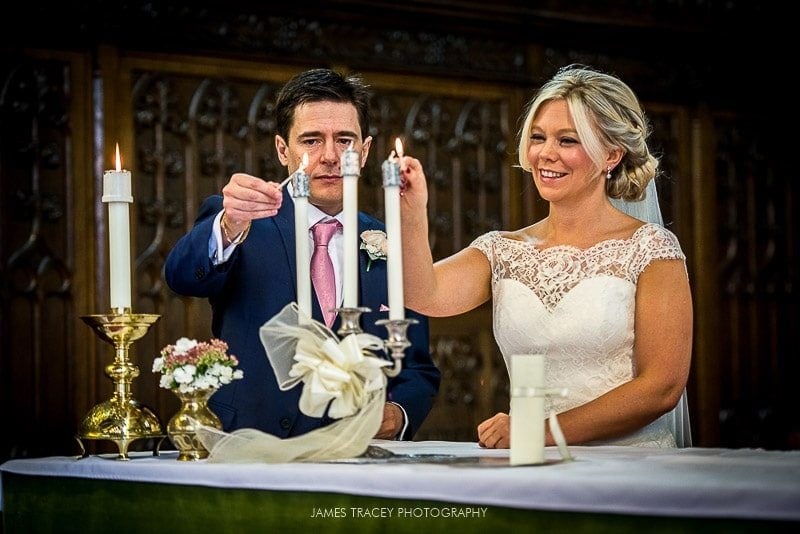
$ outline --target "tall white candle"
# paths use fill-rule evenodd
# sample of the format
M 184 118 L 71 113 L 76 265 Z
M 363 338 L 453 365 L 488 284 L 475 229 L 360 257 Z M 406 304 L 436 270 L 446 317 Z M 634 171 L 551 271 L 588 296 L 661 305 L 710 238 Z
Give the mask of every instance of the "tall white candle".
M 358 194 L 357 183 L 361 168 L 359 152 L 353 149 L 352 145 L 342 152 L 341 169 L 343 180 L 343 265 L 344 280 L 343 285 L 343 306 L 353 308 L 358 307 L 358 272 L 359 268 L 358 255 L 358 222 L 357 218 L 358 202 Z
M 302 317 L 311 317 L 311 292 L 310 269 L 309 234 L 308 207 L 309 185 L 309 178 L 304 170 L 308 163 L 308 156 L 305 152 L 301 164 L 292 176 L 292 194 L 294 202 L 295 218 L 295 231 L 297 302 Z
M 108 230 L 110 285 L 110 306 L 115 313 L 121 313 L 126 309 L 131 310 L 131 274 L 129 204 L 133 202 L 131 180 L 131 172 L 121 169 L 121 161 L 118 144 L 116 148 L 116 171 L 108 170 L 104 172 L 102 202 L 108 203 Z
M 390 320 L 404 320 L 403 274 L 401 226 L 400 217 L 400 189 L 401 181 L 399 161 L 390 156 L 382 165 L 385 208 L 385 219 L 387 235 L 387 277 L 389 316 Z M 396 142 L 398 155 L 402 158 L 402 145 L 398 138 Z
M 539 464 L 544 463 L 544 448 L 545 430 L 544 405 L 545 401 L 544 390 L 544 355 L 511 355 L 511 397 L 510 416 L 511 420 L 510 437 L 510 465 Z

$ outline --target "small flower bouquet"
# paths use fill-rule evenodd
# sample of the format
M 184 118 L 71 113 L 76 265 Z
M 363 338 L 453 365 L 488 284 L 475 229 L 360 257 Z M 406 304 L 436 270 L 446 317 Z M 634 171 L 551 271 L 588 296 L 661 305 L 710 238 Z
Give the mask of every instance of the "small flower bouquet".
M 233 355 L 227 354 L 228 346 L 224 341 L 214 338 L 207 342 L 199 342 L 193 339 L 182 337 L 173 345 L 168 345 L 161 350 L 160 356 L 154 359 L 152 371 L 162 373 L 159 387 L 183 393 L 188 393 L 205 389 L 216 389 L 235 380 L 243 378 L 243 371 L 234 369 L 238 364 L 238 359 Z
M 387 236 L 385 232 L 378 230 L 366 230 L 360 234 L 361 242 L 360 249 L 366 250 L 369 258 L 366 271 L 369 271 L 373 260 L 387 260 L 388 248 Z

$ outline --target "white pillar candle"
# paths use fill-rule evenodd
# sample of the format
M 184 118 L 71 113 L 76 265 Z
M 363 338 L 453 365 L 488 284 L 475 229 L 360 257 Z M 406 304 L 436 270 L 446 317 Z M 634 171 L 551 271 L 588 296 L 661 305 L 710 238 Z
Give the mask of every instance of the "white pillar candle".
M 343 272 L 344 276 L 343 289 L 343 306 L 351 308 L 358 307 L 358 273 L 359 269 L 358 244 L 358 222 L 357 218 L 358 204 L 358 193 L 357 184 L 361 169 L 359 152 L 353 149 L 352 145 L 342 152 L 341 163 L 341 169 L 343 180 Z
M 110 306 L 114 313 L 120 313 L 131 308 L 131 274 L 129 204 L 133 202 L 131 179 L 131 172 L 121 169 L 121 162 L 118 144 L 116 150 L 116 171 L 108 170 L 103 173 L 103 191 L 102 202 L 108 203 L 108 232 L 109 254 L 110 292 Z
M 544 368 L 545 364 L 543 355 L 511 355 L 511 397 L 510 416 L 511 420 L 510 437 L 510 465 L 540 464 L 544 462 L 544 445 L 545 433 L 544 410 Z
M 382 165 L 383 182 L 385 202 L 385 219 L 387 235 L 387 277 L 389 316 L 390 320 L 404 320 L 403 274 L 400 211 L 400 188 L 401 182 L 399 157 L 397 162 L 390 156 Z M 398 138 L 398 154 L 402 156 L 402 146 Z
M 305 152 L 301 165 L 292 175 L 292 194 L 294 202 L 295 218 L 296 283 L 297 287 L 297 303 L 302 317 L 310 318 L 312 313 L 311 306 L 310 260 L 308 206 L 309 186 L 309 178 L 304 170 L 308 162 L 308 156 Z

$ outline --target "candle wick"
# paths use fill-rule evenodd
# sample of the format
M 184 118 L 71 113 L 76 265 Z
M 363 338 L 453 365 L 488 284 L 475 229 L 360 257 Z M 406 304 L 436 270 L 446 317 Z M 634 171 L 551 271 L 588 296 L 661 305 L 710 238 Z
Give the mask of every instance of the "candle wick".
M 397 153 L 393 149 L 390 154 L 389 159 L 392 160 L 397 159 L 397 163 L 399 167 L 401 172 L 405 171 L 404 170 L 402 163 L 402 157 L 403 157 L 402 153 Z

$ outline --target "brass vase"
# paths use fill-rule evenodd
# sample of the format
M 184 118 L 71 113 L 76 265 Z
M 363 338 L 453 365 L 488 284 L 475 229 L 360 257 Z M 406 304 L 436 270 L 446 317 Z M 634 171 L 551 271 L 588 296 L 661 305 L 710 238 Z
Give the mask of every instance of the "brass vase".
M 185 393 L 175 390 L 174 392 L 181 401 L 180 409 L 169 421 L 167 427 L 167 433 L 171 441 L 179 451 L 178 461 L 192 461 L 207 458 L 209 454 L 197 437 L 197 425 L 200 424 L 222 430 L 222 425 L 220 419 L 210 409 L 207 404 L 208 400 L 216 389 L 202 389 Z

